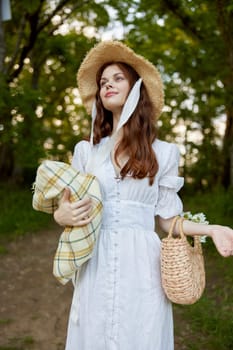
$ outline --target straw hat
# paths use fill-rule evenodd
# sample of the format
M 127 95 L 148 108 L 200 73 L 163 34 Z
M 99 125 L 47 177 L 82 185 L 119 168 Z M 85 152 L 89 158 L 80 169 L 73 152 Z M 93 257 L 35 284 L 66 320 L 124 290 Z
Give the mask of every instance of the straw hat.
M 92 107 L 97 89 L 96 78 L 96 73 L 102 65 L 108 62 L 123 62 L 133 67 L 138 74 L 142 79 L 152 103 L 156 119 L 160 116 L 163 106 L 164 101 L 163 88 L 163 84 L 159 73 L 154 65 L 143 57 L 137 54 L 131 49 L 119 41 L 103 41 L 98 44 L 88 52 L 79 69 L 77 76 L 79 91 L 84 105 L 88 113 L 91 114 Z

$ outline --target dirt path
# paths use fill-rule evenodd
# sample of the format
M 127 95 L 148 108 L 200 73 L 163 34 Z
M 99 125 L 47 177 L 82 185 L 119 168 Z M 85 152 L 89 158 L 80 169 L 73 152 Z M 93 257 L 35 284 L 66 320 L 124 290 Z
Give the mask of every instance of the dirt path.
M 62 230 L 56 226 L 52 229 L 28 235 L 9 244 L 7 248 L 9 253 L 0 256 L 0 350 L 64 350 L 68 317 L 73 289 L 71 282 L 64 286 L 59 283 L 52 274 L 52 263 L 59 236 Z M 184 349 L 180 345 L 179 337 L 176 337 L 176 349 Z
M 0 350 L 63 350 L 64 348 L 68 315 L 72 296 L 72 284 L 70 283 L 63 287 L 52 275 L 52 259 L 55 251 L 58 238 L 61 230 L 56 227 L 47 231 L 29 235 L 9 244 L 8 249 L 8 253 L 0 256 Z
M 59 236 L 62 231 L 60 227 L 54 226 L 52 229 L 28 235 L 9 244 L 7 248 L 9 253 L 0 256 L 0 350 L 64 350 L 68 317 L 73 289 L 72 285 L 70 282 L 65 286 L 61 285 L 54 277 L 52 273 L 52 263 Z M 182 332 L 175 337 L 175 347 L 177 350 L 186 349 L 184 338 L 189 336 L 189 331 L 178 311 L 175 316 Z M 209 276 L 209 291 L 211 286 L 210 279 L 216 281 L 216 276 Z M 218 271 L 217 276 L 223 276 Z M 216 288 L 215 283 L 212 288 Z

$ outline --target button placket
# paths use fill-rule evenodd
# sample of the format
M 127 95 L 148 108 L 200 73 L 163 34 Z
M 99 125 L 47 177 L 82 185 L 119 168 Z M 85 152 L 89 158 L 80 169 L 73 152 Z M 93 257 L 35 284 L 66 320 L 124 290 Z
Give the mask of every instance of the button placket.
M 112 290 L 111 310 L 110 333 L 110 338 L 113 340 L 117 338 L 118 332 L 118 323 L 119 323 L 118 319 L 119 307 L 118 308 L 119 300 L 119 262 L 119 233 L 117 229 L 119 226 L 120 203 L 120 179 L 116 179 L 116 192 L 115 190 L 116 198 L 114 212 L 114 217 L 113 219 L 115 228 L 114 228 L 112 237 L 113 241 L 113 244 L 111 260 L 111 272 L 112 280 L 111 278 Z

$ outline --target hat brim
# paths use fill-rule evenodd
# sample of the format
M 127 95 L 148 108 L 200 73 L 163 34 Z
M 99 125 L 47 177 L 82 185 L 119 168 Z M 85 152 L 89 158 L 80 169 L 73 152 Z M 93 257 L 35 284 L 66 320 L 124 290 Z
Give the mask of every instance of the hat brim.
M 92 107 L 95 97 L 97 89 L 96 78 L 97 71 L 107 62 L 122 62 L 126 63 L 135 69 L 135 70 L 142 79 L 150 99 L 153 106 L 155 117 L 159 119 L 164 103 L 163 85 L 160 74 L 154 65 L 143 57 L 137 54 L 131 49 L 119 41 L 103 41 L 92 48 L 85 57 L 80 67 L 77 75 L 78 87 L 82 101 L 88 113 L 91 114 Z

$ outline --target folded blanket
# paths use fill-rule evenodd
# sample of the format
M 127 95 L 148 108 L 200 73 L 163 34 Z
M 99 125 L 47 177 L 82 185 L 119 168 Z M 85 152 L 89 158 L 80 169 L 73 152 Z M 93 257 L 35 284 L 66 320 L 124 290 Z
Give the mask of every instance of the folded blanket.
M 59 201 L 65 188 L 69 187 L 71 194 L 70 200 L 73 202 L 81 199 L 87 196 L 92 199 L 93 207 L 91 214 L 93 218 L 91 222 L 85 226 L 79 227 L 67 226 L 60 237 L 53 264 L 53 275 L 63 284 L 67 283 L 74 275 L 81 265 L 91 258 L 94 246 L 98 236 L 101 223 L 102 211 L 101 193 L 98 182 L 95 176 L 90 174 L 82 174 L 68 164 L 62 162 L 45 160 L 38 168 L 34 185 L 34 191 L 32 205 L 34 209 L 48 213 L 53 213 L 58 207 Z

